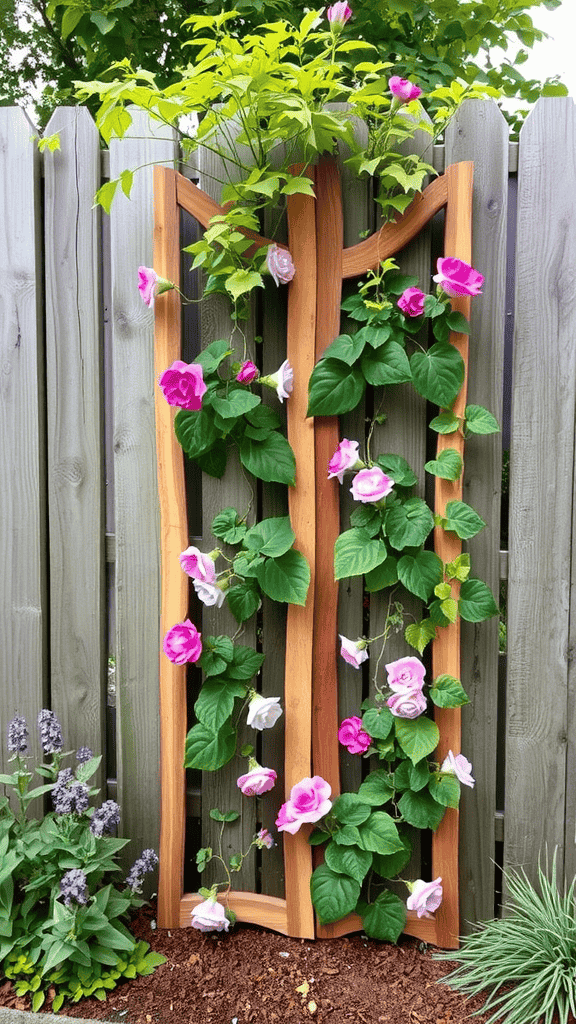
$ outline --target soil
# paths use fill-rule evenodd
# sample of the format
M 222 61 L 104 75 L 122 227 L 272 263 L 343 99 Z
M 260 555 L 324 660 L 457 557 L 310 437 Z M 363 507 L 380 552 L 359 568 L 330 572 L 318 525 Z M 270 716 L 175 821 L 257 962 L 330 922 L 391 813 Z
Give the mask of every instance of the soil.
M 412 938 L 402 936 L 397 946 L 370 940 L 360 934 L 332 940 L 295 940 L 248 925 L 240 925 L 227 935 L 201 933 L 192 928 L 167 930 L 153 929 L 154 906 L 143 908 L 131 925 L 132 932 L 168 959 L 153 975 L 124 982 L 110 993 L 105 1003 L 92 998 L 61 1009 L 59 1017 L 85 1018 L 129 1024 L 301 1024 L 309 1020 L 329 1024 L 458 1024 L 483 1005 L 481 996 L 469 1000 L 439 982 L 452 966 L 432 960 L 434 949 Z M 15 995 L 10 981 L 0 985 L 0 1005 L 29 1011 L 30 1001 Z M 489 1018 L 487 1013 L 474 1019 L 482 1024 Z

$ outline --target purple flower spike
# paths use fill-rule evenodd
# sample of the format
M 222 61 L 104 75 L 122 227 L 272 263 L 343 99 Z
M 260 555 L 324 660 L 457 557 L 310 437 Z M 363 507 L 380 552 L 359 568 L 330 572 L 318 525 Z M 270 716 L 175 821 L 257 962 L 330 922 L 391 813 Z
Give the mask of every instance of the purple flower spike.
M 8 725 L 8 737 L 7 744 L 9 752 L 16 754 L 25 754 L 28 749 L 27 741 L 28 739 L 28 731 L 25 717 L 16 715 Z

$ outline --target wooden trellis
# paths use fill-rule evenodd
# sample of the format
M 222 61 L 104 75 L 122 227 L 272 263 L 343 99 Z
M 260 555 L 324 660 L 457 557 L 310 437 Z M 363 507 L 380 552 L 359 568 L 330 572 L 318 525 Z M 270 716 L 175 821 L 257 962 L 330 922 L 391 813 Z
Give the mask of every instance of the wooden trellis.
M 338 166 L 330 157 L 307 171 L 314 182 L 315 198 L 301 195 L 288 196 L 288 245 L 297 271 L 288 292 L 287 357 L 294 369 L 294 390 L 287 404 L 288 438 L 296 457 L 296 486 L 289 489 L 289 511 L 297 546 L 311 566 L 311 583 L 306 607 L 288 605 L 285 674 L 285 793 L 304 776 L 320 775 L 330 783 L 334 797 L 340 792 L 338 753 L 337 606 L 338 584 L 334 582 L 333 547 L 340 530 L 338 481 L 327 479 L 326 466 L 339 442 L 338 418 L 307 419 L 307 383 L 316 362 L 339 332 L 342 280 L 360 276 L 406 246 L 441 208 L 446 208 L 444 254 L 471 262 L 472 163 L 455 163 L 416 198 L 402 217 L 358 244 L 344 250 L 341 188 Z M 199 896 L 183 893 L 185 803 L 186 669 L 160 657 L 161 764 L 162 796 L 158 919 L 161 927 L 187 926 Z M 183 454 L 173 432 L 173 411 L 156 389 L 157 456 L 161 522 L 161 634 L 188 615 L 188 583 L 177 556 L 188 546 Z M 314 857 L 304 828 L 284 842 L 286 899 L 233 890 L 228 899 L 239 920 L 268 927 L 288 935 L 307 938 L 339 936 L 362 928 L 361 918 L 353 914 L 332 925 L 317 923 L 309 891 Z M 174 170 L 155 168 L 154 268 L 160 275 L 180 284 L 180 209 L 186 210 L 204 227 L 223 208 Z M 405 932 L 448 949 L 458 946 L 458 810 L 448 808 L 432 840 L 432 874 L 443 878 L 444 901 L 433 919 L 420 919 L 410 911 Z M 155 376 L 180 357 L 180 298 L 173 290 L 155 305 Z M 432 646 L 433 676 L 447 673 L 460 678 L 460 621 L 443 628 Z M 460 709 L 434 709 L 440 735 L 437 759 L 460 751 Z M 435 478 L 435 511 L 443 516 L 447 502 L 462 498 L 462 477 L 456 482 Z M 435 551 L 444 563 L 451 561 L 461 552 L 460 538 L 437 527 L 434 537 Z M 463 416 L 466 403 L 468 336 L 453 333 L 450 340 L 460 351 L 466 367 L 465 381 L 453 407 L 456 415 Z M 463 436 L 459 433 L 438 438 L 438 452 L 450 446 L 463 454 Z M 453 308 L 469 318 L 470 298 L 452 299 Z M 272 244 L 271 240 L 250 233 L 256 247 Z

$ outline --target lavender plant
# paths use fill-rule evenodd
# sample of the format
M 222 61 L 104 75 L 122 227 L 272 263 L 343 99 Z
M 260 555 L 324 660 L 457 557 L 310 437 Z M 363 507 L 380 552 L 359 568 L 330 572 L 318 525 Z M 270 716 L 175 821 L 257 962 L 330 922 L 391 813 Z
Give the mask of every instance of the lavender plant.
M 135 939 L 124 923 L 131 909 L 140 907 L 143 878 L 159 862 L 154 850 L 145 850 L 135 863 L 123 884 L 113 881 L 120 871 L 116 856 L 129 841 L 112 835 L 120 819 L 120 807 L 110 799 L 96 809 L 89 803 L 100 791 L 89 784 L 102 759 L 85 746 L 75 752 L 76 769 L 61 763 L 75 751 L 65 751 L 60 723 L 52 711 L 45 709 L 37 716 L 40 740 L 46 761 L 34 770 L 48 782 L 30 789 L 34 773 L 28 766 L 28 726 L 23 716 L 17 714 L 8 726 L 8 747 L 13 773 L 0 775 L 0 782 L 14 799 L 0 798 L 0 962 L 4 975 L 14 981 L 17 995 L 31 994 L 34 1012 L 44 1004 L 49 988 L 55 991 L 51 1009 L 57 1013 L 67 998 L 74 1002 L 91 995 L 103 1000 L 122 978 L 150 973 L 166 959 Z M 38 819 L 29 815 L 30 803 L 50 793 L 52 809 Z

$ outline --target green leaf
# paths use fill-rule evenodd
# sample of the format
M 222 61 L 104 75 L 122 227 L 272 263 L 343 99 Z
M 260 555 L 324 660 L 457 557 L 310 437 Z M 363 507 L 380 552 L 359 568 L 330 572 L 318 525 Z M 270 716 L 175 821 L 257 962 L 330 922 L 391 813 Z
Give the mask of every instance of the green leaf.
M 241 623 L 249 619 L 258 609 L 261 603 L 260 591 L 253 583 L 247 581 L 230 588 L 226 592 L 226 597 L 230 610 L 238 622 Z
M 376 873 L 384 878 L 393 878 L 399 874 L 409 862 L 412 854 L 412 843 L 409 837 L 401 834 L 400 837 L 403 844 L 403 850 L 393 854 L 387 855 L 373 854 L 373 868 Z
M 275 410 L 265 405 L 261 405 L 256 407 L 252 410 L 246 413 L 246 420 L 255 428 L 269 431 L 274 430 L 281 426 L 281 419 Z
M 401 295 L 407 288 L 417 286 L 418 284 L 418 276 L 406 275 L 399 271 L 391 271 L 386 276 L 386 292 L 392 295 Z
M 445 573 L 448 579 L 456 579 L 463 583 L 468 578 L 470 571 L 470 555 L 467 553 L 461 553 L 451 562 L 446 564 L 445 569 Z
M 336 798 L 332 805 L 332 812 L 337 820 L 343 824 L 359 825 L 368 819 L 371 813 L 371 808 L 369 804 L 363 803 L 359 795 L 351 793 L 345 793 Z
M 207 677 L 211 676 L 218 675 L 224 672 L 228 664 L 232 660 L 233 654 L 233 645 L 231 640 L 228 636 L 204 637 L 203 649 L 199 664 Z
M 339 845 L 334 842 L 330 842 L 325 851 L 325 862 L 332 871 L 349 876 L 361 884 L 372 864 L 372 854 L 357 847 L 348 847 Z
M 298 176 L 291 176 L 280 190 L 282 194 L 291 195 L 297 193 L 307 195 L 314 197 L 314 193 L 313 184 L 310 178 Z
M 446 321 L 451 331 L 462 334 L 470 335 L 470 325 L 466 317 L 461 312 L 453 311 L 448 314 Z
M 436 637 L 436 625 L 429 619 L 423 619 L 420 623 L 412 624 L 406 627 L 405 634 L 405 638 L 408 644 L 416 649 L 422 655 L 427 644 Z
M 366 574 L 365 579 L 365 589 L 369 594 L 394 585 L 398 580 L 397 563 L 395 557 L 389 556 L 382 563 Z
M 484 520 L 477 514 L 473 508 L 464 502 L 455 500 L 447 503 L 445 511 L 445 518 L 442 524 L 444 529 L 455 532 L 461 539 L 469 539 L 474 536 L 484 528 L 486 524 Z
M 460 794 L 460 784 L 456 776 L 452 774 L 434 773 L 430 778 L 428 785 L 429 792 L 435 801 L 443 807 L 457 808 L 459 806 Z
M 456 622 L 458 617 L 458 603 L 452 598 L 447 598 L 440 601 L 440 609 L 442 613 L 450 624 Z
M 430 778 L 430 772 L 427 759 L 425 757 L 415 765 L 408 759 L 400 763 L 394 774 L 394 785 L 399 790 L 411 789 L 412 791 L 416 792 L 422 789 L 427 785 Z
M 463 461 L 459 453 L 454 449 L 445 449 L 439 452 L 436 459 L 428 461 L 425 465 L 425 469 L 430 473 L 440 478 L 454 481 L 458 480 L 461 475 L 463 466 Z
M 287 440 L 275 430 L 259 442 L 244 436 L 240 445 L 240 459 L 245 468 L 254 476 L 267 482 L 276 482 L 291 485 L 295 485 L 295 459 L 294 454 Z
M 335 359 L 345 363 L 350 367 L 362 353 L 366 344 L 366 340 L 359 331 L 356 335 L 340 335 L 330 344 L 323 354 L 323 358 Z
M 500 432 L 500 428 L 498 422 L 495 418 L 488 410 L 481 406 L 475 405 L 467 405 L 465 411 L 465 424 L 468 432 L 474 434 L 486 435 Z
M 370 538 L 374 538 L 380 531 L 382 525 L 382 521 L 379 510 L 371 504 L 361 504 L 354 509 L 350 516 L 350 523 L 352 527 L 361 528 L 366 530 Z
M 273 517 L 260 521 L 247 532 L 243 546 L 260 554 L 275 558 L 279 557 L 289 550 L 294 542 L 295 536 L 291 526 L 289 517 Z
M 315 367 L 310 378 L 309 387 L 309 403 L 307 416 L 335 416 L 350 411 L 356 407 L 364 395 L 365 387 L 365 381 L 363 375 L 357 367 L 350 367 L 336 359 L 321 359 Z
M 443 579 L 443 564 L 440 558 L 433 552 L 423 550 L 414 555 L 403 555 L 398 561 L 398 578 L 405 588 L 423 600 L 428 601 L 435 587 Z
M 311 892 L 312 900 L 320 922 L 324 924 L 339 920 L 355 909 L 360 893 L 360 885 L 354 878 L 334 872 L 327 864 L 323 864 L 316 868 L 311 877 Z
M 174 422 L 174 429 L 178 441 L 189 458 L 194 459 L 211 448 L 218 439 L 218 433 L 214 425 L 213 418 L 210 413 L 203 409 L 198 411 L 178 410 Z
M 225 279 L 226 289 L 235 301 L 242 295 L 248 293 L 256 287 L 264 287 L 264 282 L 260 273 L 246 269 L 239 269 Z
M 409 360 L 403 347 L 394 341 L 390 340 L 376 350 L 365 351 L 361 360 L 361 370 L 367 382 L 374 386 L 393 385 L 411 380 L 412 376 Z
M 352 846 L 359 845 L 360 841 L 360 834 L 358 828 L 352 825 L 344 825 L 341 829 L 335 831 L 332 837 L 334 841 L 339 845 L 346 846 Z
M 301 552 L 291 549 L 277 559 L 267 558 L 263 565 L 258 567 L 257 578 L 261 588 L 266 595 L 276 601 L 300 605 L 305 605 L 310 579 L 310 567 Z
M 225 471 L 227 462 L 227 451 L 225 443 L 219 439 L 209 450 L 197 456 L 196 459 L 197 464 L 202 471 L 208 475 L 218 479 L 222 477 Z
M 74 30 L 84 14 L 84 10 L 81 8 L 67 8 L 64 12 L 62 19 L 61 30 L 62 39 L 66 39 Z
M 197 718 L 203 724 L 212 732 L 216 733 L 233 713 L 235 698 L 246 696 L 246 687 L 236 683 L 223 683 L 215 681 L 206 681 L 202 687 L 194 706 L 194 710 Z
M 225 419 L 235 418 L 240 416 L 262 403 L 260 396 L 252 393 L 246 389 L 234 389 L 229 392 L 228 397 L 222 398 L 215 396 L 212 400 L 212 406 L 217 413 Z
M 111 207 L 119 181 L 118 179 L 104 183 L 96 192 L 94 206 L 100 205 L 104 210 L 109 215 Z
M 123 192 L 129 199 L 133 182 L 134 174 L 131 170 L 125 169 L 120 175 L 120 183 Z
M 442 412 L 429 423 L 430 428 L 440 434 L 449 434 L 457 431 L 460 424 L 460 420 L 454 413 L 448 410 Z
M 371 539 L 365 529 L 354 528 L 339 535 L 336 541 L 334 549 L 334 571 L 336 580 L 369 572 L 386 559 L 387 551 L 385 544 L 381 540 Z
M 408 824 L 420 829 L 430 829 L 435 830 L 444 816 L 445 808 L 432 798 L 427 789 L 416 793 L 408 789 L 402 796 L 398 803 L 398 809 Z
M 405 926 L 407 915 L 405 903 L 394 893 L 386 891 L 379 894 L 374 902 L 362 909 L 362 920 L 365 933 L 371 938 L 389 942 L 396 943 Z
M 425 352 L 417 351 L 413 353 L 410 362 L 414 387 L 423 397 L 441 407 L 450 407 L 459 392 L 464 380 L 464 363 L 458 350 L 449 344 L 438 342 Z
M 414 719 L 395 718 L 395 732 L 397 741 L 402 749 L 408 756 L 414 765 L 436 749 L 439 741 L 439 733 L 437 725 L 430 719 L 422 715 Z
M 99 30 L 103 34 L 108 34 L 115 26 L 118 20 L 115 16 L 110 17 L 101 12 L 94 11 L 90 13 L 90 19 L 92 22 Z
M 379 739 L 386 739 L 388 736 L 394 724 L 394 717 L 387 707 L 380 707 L 378 708 L 371 708 L 364 712 L 362 719 L 362 727 L 372 738 Z
M 264 660 L 264 655 L 249 647 L 242 645 L 234 645 L 234 652 L 232 661 L 229 666 L 226 673 L 230 678 L 244 681 L 252 679 L 259 670 Z
M 86 783 L 96 772 L 102 760 L 102 755 L 90 758 L 89 760 L 79 764 L 76 769 L 75 774 L 78 781 Z
M 233 353 L 228 340 L 218 339 L 211 343 L 197 355 L 194 361 L 202 367 L 204 378 L 214 374 L 222 361 L 228 356 Z
M 395 505 L 387 510 L 385 519 L 386 533 L 391 545 L 398 550 L 402 550 L 407 547 L 418 547 L 423 544 L 434 526 L 434 520 L 433 515 L 425 501 L 420 498 L 414 497 L 401 504 Z
M 185 767 L 213 771 L 217 770 L 230 761 L 236 751 L 236 732 L 228 721 L 216 734 L 201 723 L 193 726 L 189 731 L 186 738 L 185 753 Z
M 209 817 L 213 820 L 223 823 L 230 823 L 236 820 L 240 817 L 239 813 L 235 811 L 223 812 L 216 808 L 214 808 L 209 811 Z
M 430 690 L 430 697 L 435 705 L 439 707 L 452 708 L 463 706 L 469 703 L 467 695 L 459 680 L 447 674 L 442 674 L 435 679 Z
M 377 457 L 376 462 L 379 467 L 391 478 L 397 486 L 406 487 L 412 487 L 418 483 L 418 479 L 406 460 L 400 456 L 395 454 L 382 454 Z
M 246 526 L 244 522 L 241 522 L 237 511 L 234 507 L 226 507 L 214 517 L 211 526 L 211 530 L 212 534 L 230 544 L 237 544 L 241 542 L 246 532 Z
M 318 846 L 329 840 L 331 838 L 329 833 L 323 831 L 318 829 L 311 833 L 308 839 L 308 843 L 313 846 Z
M 401 850 L 403 846 L 396 825 L 390 815 L 382 811 L 376 811 L 359 827 L 360 839 L 359 845 L 365 850 L 382 854 L 390 854 Z
M 462 585 L 460 592 L 460 599 L 458 603 L 458 609 L 462 619 L 469 622 L 480 622 L 498 614 L 499 610 L 489 587 L 481 580 L 468 578 Z
M 358 795 L 363 802 L 372 805 L 382 805 L 388 802 L 394 794 L 394 788 L 390 781 L 390 775 L 385 769 L 378 769 L 371 772 L 364 781 L 359 788 Z

